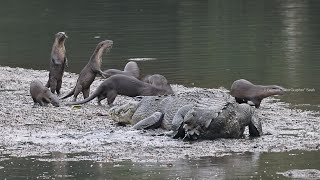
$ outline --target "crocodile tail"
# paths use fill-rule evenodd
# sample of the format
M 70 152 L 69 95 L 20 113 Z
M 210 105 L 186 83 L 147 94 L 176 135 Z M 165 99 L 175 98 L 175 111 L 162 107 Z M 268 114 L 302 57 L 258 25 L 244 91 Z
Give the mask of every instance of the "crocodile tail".
M 59 99 L 64 99 L 69 97 L 73 95 L 75 91 L 75 87 L 73 90 L 63 97 Z
M 75 102 L 69 102 L 65 104 L 67 105 L 77 105 L 86 103 L 90 101 L 96 97 L 98 96 L 99 92 L 100 91 L 95 91 L 94 93 L 87 98 L 83 100 Z

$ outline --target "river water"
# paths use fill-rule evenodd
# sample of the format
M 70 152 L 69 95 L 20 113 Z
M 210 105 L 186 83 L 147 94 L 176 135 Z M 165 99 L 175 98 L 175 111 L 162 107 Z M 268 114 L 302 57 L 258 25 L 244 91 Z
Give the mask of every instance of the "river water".
M 316 152 L 304 152 L 297 151 L 289 153 L 252 153 L 234 154 L 221 157 L 207 157 L 196 160 L 190 160 L 186 159 L 167 163 L 160 162 L 154 163 L 133 163 L 129 161 L 117 162 L 92 161 L 87 159 L 94 157 L 94 154 L 73 154 L 53 153 L 43 157 L 29 157 L 23 158 L 9 157 L 5 155 L 0 157 L 0 178 L 15 179 L 108 179 L 157 179 L 161 180 L 166 179 L 264 179 L 289 179 L 282 175 L 287 171 L 293 169 L 315 169 L 319 168 L 320 159 L 315 157 L 320 154 Z
M 283 101 L 291 103 L 293 107 L 314 110 L 320 110 L 320 84 L 318 79 L 320 75 L 320 63 L 319 59 L 320 49 L 320 1 L 314 0 L 303 1 L 287 0 L 226 1 L 220 0 L 201 1 L 193 0 L 176 1 L 142 0 L 138 2 L 126 0 L 56 1 L 45 0 L 35 1 L 12 0 L 1 2 L 0 11 L 0 66 L 6 66 L 39 69 L 48 69 L 51 48 L 55 32 L 65 31 L 69 37 L 66 44 L 69 67 L 67 71 L 78 73 L 87 63 L 97 43 L 105 39 L 110 39 L 114 41 L 114 45 L 109 54 L 104 55 L 102 69 L 114 68 L 122 69 L 129 59 L 150 58 L 145 61 L 137 61 L 143 75 L 158 73 L 166 76 L 170 83 L 201 87 L 213 88 L 224 87 L 228 89 L 234 80 L 242 78 L 247 79 L 257 84 L 275 84 L 280 85 L 288 89 L 287 93 L 279 98 Z M 170 173 L 175 173 L 186 168 L 194 169 L 195 164 L 200 164 L 194 172 L 201 177 L 205 177 L 209 173 L 220 172 L 219 168 L 225 168 L 226 163 L 249 157 L 252 155 L 233 155 L 213 163 L 205 161 L 186 161 L 180 162 L 171 168 L 156 165 L 132 167 L 126 164 L 110 169 L 120 173 L 123 167 L 133 169 L 138 168 L 137 172 L 147 175 L 151 173 L 161 171 L 170 177 Z M 51 175 L 52 162 L 41 161 L 34 164 L 42 167 Z M 269 156 L 273 158 L 287 156 L 289 153 L 266 153 L 260 157 Z M 76 161 L 71 163 L 75 167 L 79 166 L 85 168 L 88 162 Z M 260 165 L 251 165 L 257 169 L 238 173 L 244 173 L 246 177 L 259 169 Z M 31 158 L 14 159 L 21 163 L 33 163 Z M 277 161 L 276 166 L 283 166 L 291 162 L 283 161 Z M 310 154 L 319 157 L 319 151 Z M 320 166 L 319 161 L 315 161 L 316 165 Z M 230 173 L 223 173 L 223 177 Z M 76 173 L 77 169 L 71 168 Z M 232 177 L 241 176 L 237 174 Z

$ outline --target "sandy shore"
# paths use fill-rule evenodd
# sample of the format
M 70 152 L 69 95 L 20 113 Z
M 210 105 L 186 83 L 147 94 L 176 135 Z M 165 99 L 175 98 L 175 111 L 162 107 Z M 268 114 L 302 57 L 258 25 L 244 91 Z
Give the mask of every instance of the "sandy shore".
M 288 104 L 273 98 L 268 98 L 263 101 L 258 112 L 263 124 L 264 135 L 259 138 L 249 139 L 247 130 L 245 139 L 220 139 L 212 141 L 196 141 L 191 143 L 173 139 L 164 135 L 165 131 L 160 129 L 144 131 L 133 130 L 130 126 L 124 127 L 119 126 L 110 119 L 107 112 L 109 105 L 98 106 L 95 100 L 84 105 L 79 109 L 63 106 L 56 108 L 52 106 L 46 107 L 33 107 L 33 102 L 29 94 L 29 85 L 32 80 L 38 79 L 45 84 L 48 77 L 48 71 L 42 71 L 18 68 L 0 67 L 0 154 L 10 154 L 14 156 L 43 155 L 53 152 L 75 153 L 88 152 L 93 155 L 84 158 L 95 160 L 106 161 L 116 161 L 129 159 L 133 161 L 173 161 L 179 158 L 196 158 L 204 156 L 217 156 L 227 154 L 231 152 L 274 152 L 294 150 L 320 150 L 320 112 L 304 111 L 297 109 L 290 109 Z M 68 93 L 75 85 L 77 75 L 72 73 L 65 73 L 62 88 L 62 94 Z M 114 104 L 130 101 L 132 98 L 118 96 Z M 91 92 L 101 83 L 102 79 L 98 79 L 92 84 Z M 178 85 L 173 85 L 174 91 L 183 91 L 186 87 Z M 70 101 L 71 97 L 62 102 Z M 101 104 L 107 104 L 103 100 Z M 82 95 L 77 98 L 82 99 Z

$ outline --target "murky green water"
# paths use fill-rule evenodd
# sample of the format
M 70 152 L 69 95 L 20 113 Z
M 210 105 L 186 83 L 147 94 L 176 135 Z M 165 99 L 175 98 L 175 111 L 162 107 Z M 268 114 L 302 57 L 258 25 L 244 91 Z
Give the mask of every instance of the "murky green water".
M 142 0 L 138 2 L 126 0 L 56 1 L 45 0 L 39 1 L 7 0 L 1 2 L 0 11 L 0 66 L 6 66 L 39 69 L 48 69 L 51 48 L 55 32 L 64 31 L 69 35 L 66 45 L 69 62 L 69 71 L 79 73 L 90 57 L 93 50 L 98 42 L 105 39 L 111 39 L 115 42 L 110 54 L 104 56 L 102 69 L 115 68 L 122 69 L 130 58 L 156 58 L 151 61 L 138 61 L 143 75 L 158 73 L 165 75 L 171 82 L 185 85 L 214 88 L 222 86 L 228 88 L 234 80 L 244 78 L 259 84 L 277 84 L 293 90 L 280 99 L 303 108 L 320 110 L 319 90 L 320 64 L 319 58 L 320 52 L 320 0 L 298 1 L 293 0 L 219 1 L 214 0 L 206 1 L 189 0 L 179 1 Z M 276 172 L 296 168 L 319 168 L 319 152 L 303 152 L 305 154 L 273 153 L 234 155 L 218 158 L 207 158 L 196 161 L 181 160 L 172 164 L 134 164 L 129 162 L 117 163 L 107 163 L 91 161 L 72 161 L 67 158 L 78 155 L 57 155 L 68 160 L 49 161 L 57 157 L 33 157 L 21 158 L 9 157 L 0 161 L 0 178 L 19 179 L 33 178 L 48 179 L 57 178 L 84 179 L 88 178 L 101 179 L 108 177 L 130 177 L 138 179 L 174 179 L 175 177 L 204 179 L 213 177 L 223 179 L 274 178 L 281 177 Z
M 320 2 L 316 0 L 300 1 L 291 0 L 247 1 L 219 1 L 215 0 L 205 1 L 190 0 L 178 1 L 143 0 L 138 2 L 132 1 L 101 0 L 83 1 L 70 0 L 66 1 L 52 1 L 48 0 L 34 1 L 13 0 L 1 2 L 0 11 L 0 65 L 17 66 L 38 69 L 48 69 L 51 47 L 53 42 L 54 34 L 59 31 L 65 31 L 70 37 L 66 43 L 70 66 L 68 70 L 79 73 L 90 57 L 93 50 L 98 42 L 104 39 L 114 39 L 114 46 L 110 54 L 105 56 L 103 62 L 103 69 L 114 68 L 122 69 L 129 58 L 156 58 L 156 60 L 139 62 L 143 75 L 157 73 L 165 75 L 173 83 L 183 84 L 188 86 L 213 87 L 229 87 L 234 80 L 244 78 L 258 84 L 278 84 L 298 92 L 289 92 L 280 99 L 295 104 L 312 104 L 311 108 L 319 109 L 320 99 L 319 95 L 320 87 L 318 79 L 320 75 L 320 26 L 319 22 L 320 14 Z
M 159 162 L 155 163 L 147 162 L 132 162 L 128 161 L 120 162 L 114 162 L 96 161 L 88 160 L 95 157 L 94 154 L 72 154 L 54 153 L 50 155 L 42 157 L 33 157 L 17 158 L 4 155 L 0 157 L 0 179 L 81 179 L 288 179 L 280 173 L 294 169 L 319 169 L 320 158 L 314 158 L 319 156 L 320 152 L 297 152 L 273 153 L 255 153 L 233 154 L 221 157 L 208 157 L 197 160 L 181 160 L 167 163 Z

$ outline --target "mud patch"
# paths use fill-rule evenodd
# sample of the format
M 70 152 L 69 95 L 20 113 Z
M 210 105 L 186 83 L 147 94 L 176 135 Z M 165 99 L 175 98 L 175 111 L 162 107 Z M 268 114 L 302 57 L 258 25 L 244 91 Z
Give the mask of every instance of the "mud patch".
M 236 152 L 277 152 L 293 150 L 320 150 L 320 123 L 319 112 L 288 108 L 290 105 L 273 98 L 268 98 L 263 101 L 258 112 L 263 124 L 262 124 L 265 135 L 259 138 L 252 139 L 248 137 L 248 131 L 246 131 L 246 137 L 242 139 L 221 139 L 210 141 L 183 142 L 164 135 L 166 131 L 160 129 L 144 131 L 134 130 L 129 126 L 118 126 L 109 116 L 107 111 L 110 107 L 103 101 L 104 106 L 98 106 L 95 100 L 76 108 L 64 106 L 65 102 L 71 101 L 72 97 L 61 102 L 61 107 L 54 107 L 50 105 L 46 107 L 34 107 L 32 99 L 29 93 L 29 85 L 32 80 L 37 79 L 45 84 L 48 77 L 48 71 L 39 71 L 28 69 L 4 67 L 0 67 L 0 143 L 0 154 L 9 154 L 13 156 L 43 156 L 51 152 L 74 153 L 88 152 L 97 154 L 89 157 L 93 160 L 106 161 L 119 161 L 123 160 L 142 161 L 172 161 L 183 158 L 196 158 Z M 68 93 L 74 86 L 78 76 L 73 73 L 65 73 L 62 88 L 62 95 Z M 128 97 L 118 96 L 114 103 L 120 105 L 133 99 Z M 173 91 L 193 90 L 198 88 L 189 88 L 179 85 L 173 85 Z M 92 91 L 104 80 L 98 79 L 93 82 Z M 3 91 L 10 89 L 15 91 Z M 77 97 L 81 99 L 82 95 Z

